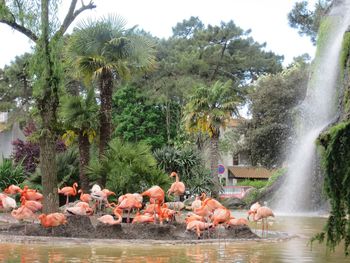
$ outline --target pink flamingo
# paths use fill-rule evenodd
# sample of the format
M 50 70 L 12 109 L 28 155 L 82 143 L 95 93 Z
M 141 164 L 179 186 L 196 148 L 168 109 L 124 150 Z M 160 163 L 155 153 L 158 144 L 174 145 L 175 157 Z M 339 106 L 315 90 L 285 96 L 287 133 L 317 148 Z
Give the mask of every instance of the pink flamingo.
M 78 184 L 75 182 L 72 187 L 69 186 L 61 188 L 62 189 L 58 189 L 58 193 L 61 194 L 62 194 L 66 196 L 66 205 L 68 205 L 69 200 L 69 196 L 75 196 L 77 194 L 77 190 Z

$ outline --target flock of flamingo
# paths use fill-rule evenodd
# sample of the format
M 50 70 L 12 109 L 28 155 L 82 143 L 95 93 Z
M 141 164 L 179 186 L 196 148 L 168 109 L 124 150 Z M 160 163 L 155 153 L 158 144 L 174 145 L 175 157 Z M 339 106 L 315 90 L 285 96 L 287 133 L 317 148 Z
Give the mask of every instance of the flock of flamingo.
M 19 186 L 11 185 L 4 190 L 0 195 L 0 207 L 5 211 L 11 211 L 11 215 L 19 221 L 30 220 L 34 223 L 34 220 L 39 219 L 42 226 L 47 228 L 61 225 L 67 223 L 67 215 L 73 215 L 90 216 L 99 211 L 102 212 L 102 207 L 112 209 L 113 214 L 106 214 L 96 219 L 104 224 L 109 225 L 122 224 L 123 212 L 127 210 L 127 217 L 126 222 L 130 224 L 130 214 L 133 209 L 137 210 L 131 223 L 157 223 L 170 222 L 178 219 L 175 215 L 180 214 L 180 210 L 184 208 L 183 202 L 174 202 L 164 203 L 165 193 L 161 187 L 157 186 L 152 187 L 142 193 L 128 193 L 118 197 L 118 203 L 108 201 L 108 197 L 116 194 L 108 189 L 102 189 L 99 185 L 95 184 L 90 190 L 90 194 L 84 193 L 81 189 L 77 192 L 78 184 L 74 183 L 72 186 L 68 186 L 58 189 L 58 193 L 66 196 L 66 204 L 64 213 L 37 214 L 42 208 L 42 203 L 43 195 L 34 189 L 30 189 L 25 185 L 22 190 Z M 262 206 L 258 203 L 253 204 L 248 212 L 248 218 L 235 218 L 228 209 L 217 200 L 203 193 L 192 202 L 191 207 L 192 212 L 187 213 L 184 220 L 186 224 L 186 231 L 195 231 L 199 239 L 203 231 L 214 228 L 220 224 L 226 227 L 237 225 L 247 225 L 251 215 L 255 222 L 262 220 L 262 233 L 268 230 L 267 218 L 274 215 L 270 208 Z M 169 175 L 176 178 L 167 192 L 168 195 L 180 196 L 184 194 L 185 190 L 184 182 L 180 182 L 177 172 L 173 172 Z M 75 203 L 69 203 L 69 197 L 75 196 L 80 192 L 80 200 Z M 15 195 L 20 195 L 20 206 L 18 209 L 16 204 Z M 149 197 L 149 202 L 145 207 L 143 204 L 143 197 Z

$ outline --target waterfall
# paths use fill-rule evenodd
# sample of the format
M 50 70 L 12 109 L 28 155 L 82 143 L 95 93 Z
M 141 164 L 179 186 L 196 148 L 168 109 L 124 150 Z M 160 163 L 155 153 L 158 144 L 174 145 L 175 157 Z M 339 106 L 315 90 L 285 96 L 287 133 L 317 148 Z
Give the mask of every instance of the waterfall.
M 315 200 L 320 198 L 314 196 L 315 192 L 319 197 L 322 194 L 320 184 L 322 180 L 314 177 L 317 165 L 316 146 L 315 142 L 321 131 L 325 129 L 337 116 L 337 111 L 339 78 L 340 55 L 343 37 L 344 33 L 349 25 L 350 19 L 350 0 L 345 0 L 341 1 L 335 1 L 328 15 L 323 23 L 327 23 L 327 27 L 326 37 L 322 35 L 321 44 L 318 40 L 318 48 L 314 62 L 314 67 L 308 84 L 307 95 L 299 110 L 300 114 L 298 121 L 297 135 L 294 144 L 290 146 L 287 162 L 288 171 L 283 185 L 278 191 L 272 205 L 277 212 L 288 213 L 296 213 L 313 212 L 319 209 L 315 203 Z

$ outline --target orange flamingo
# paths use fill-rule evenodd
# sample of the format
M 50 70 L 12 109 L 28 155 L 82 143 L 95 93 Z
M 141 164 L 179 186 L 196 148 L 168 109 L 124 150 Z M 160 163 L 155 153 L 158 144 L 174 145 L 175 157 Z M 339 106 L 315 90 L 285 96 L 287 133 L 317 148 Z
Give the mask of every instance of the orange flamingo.
M 34 189 L 29 189 L 29 187 L 25 185 L 21 193 L 21 197 L 24 196 L 26 200 L 41 201 L 43 199 L 43 195 L 36 190 Z
M 142 193 L 141 192 L 141 196 L 148 196 L 150 199 L 150 203 L 157 203 L 161 205 L 165 202 L 164 201 L 165 194 L 162 188 L 158 186 L 152 186 L 152 187 Z
M 137 197 L 133 194 L 126 194 L 120 203 L 117 207 L 119 209 L 128 211 L 127 218 L 127 223 L 131 222 L 130 221 L 130 211 L 135 208 L 139 210 L 142 206 L 142 204 Z M 119 202 L 119 199 L 118 200 Z
M 217 208 L 216 210 L 215 208 L 213 215 L 211 217 L 212 222 L 214 227 L 218 225 L 220 223 L 228 223 L 230 220 L 231 214 L 229 210 L 225 208 Z
M 108 189 L 102 189 L 103 192 L 106 193 L 107 197 L 111 196 L 112 195 L 116 196 L 116 194 L 112 191 L 111 191 Z
M 154 223 L 155 221 L 155 219 L 153 215 L 149 214 L 145 214 L 143 215 L 138 212 L 137 213 L 134 218 L 132 222 L 132 224 L 139 223 Z
M 42 214 L 38 217 L 40 221 L 42 226 L 46 228 L 51 227 L 59 226 L 60 225 L 65 224 L 67 223 L 66 216 L 62 213 L 52 213 L 50 214 Z
M 195 220 L 188 223 L 186 228 L 186 232 L 191 231 L 196 231 L 198 239 L 199 239 L 201 235 L 201 231 L 203 231 L 212 227 L 214 225 L 211 223 L 207 223 L 200 221 Z
M 64 187 L 60 189 L 58 189 L 58 193 L 61 194 L 65 195 L 66 197 L 66 205 L 68 205 L 69 200 L 69 196 L 75 196 L 77 194 L 77 190 L 78 184 L 75 182 L 72 187 L 68 186 Z
M 257 209 L 253 220 L 256 222 L 261 219 L 262 221 L 262 235 L 264 235 L 264 228 L 266 231 L 265 233 L 267 238 L 268 233 L 268 223 L 267 221 L 268 217 L 274 217 L 273 211 L 269 208 L 265 206 L 262 206 Z
M 192 221 L 200 221 L 204 222 L 204 220 L 205 222 L 204 217 L 194 214 L 188 214 L 185 219 L 185 223 L 187 224 Z
M 25 206 L 31 210 L 31 211 L 35 213 L 36 212 L 42 209 L 43 206 L 42 205 L 40 202 L 31 200 L 26 200 L 24 196 L 22 196 L 20 200 L 21 201 L 21 205 L 24 206 Z
M 13 185 L 11 185 L 6 188 L 5 188 L 3 192 L 10 195 L 14 195 L 18 193 L 21 193 L 22 191 L 22 190 L 19 186 L 15 185 L 11 184 Z
M 174 183 L 173 182 L 170 188 L 167 192 L 168 195 L 173 194 L 176 196 L 180 196 L 184 194 L 185 190 L 185 186 L 184 183 L 179 181 L 179 177 L 177 173 L 176 172 L 172 172 L 170 175 L 170 177 L 175 177 L 176 179 Z
M 90 194 L 84 193 L 83 194 L 83 190 L 81 189 L 77 192 L 80 193 L 80 200 L 84 202 L 89 203 L 92 199 Z

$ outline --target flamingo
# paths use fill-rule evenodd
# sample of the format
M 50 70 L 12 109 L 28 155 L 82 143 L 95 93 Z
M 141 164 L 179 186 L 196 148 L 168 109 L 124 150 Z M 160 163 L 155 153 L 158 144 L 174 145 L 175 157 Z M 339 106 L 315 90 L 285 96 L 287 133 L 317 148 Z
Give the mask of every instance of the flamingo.
M 117 207 L 118 208 L 122 210 L 127 210 L 128 212 L 127 219 L 127 223 L 131 222 L 130 221 L 130 213 L 131 209 L 135 208 L 139 209 L 142 207 L 142 203 L 139 200 L 136 195 L 132 194 L 125 194 L 120 203 Z M 120 197 L 118 200 L 119 201 Z
M 260 203 L 258 202 L 257 202 L 252 205 L 251 206 L 247 213 L 248 213 L 248 221 L 251 214 L 252 215 L 253 215 L 254 218 L 254 214 L 258 211 L 256 210 L 261 207 Z
M 17 209 L 12 211 L 11 214 L 15 219 L 20 220 L 18 221 L 32 219 L 34 222 L 34 220 L 36 217 L 32 210 L 25 206 L 22 206 Z
M 155 221 L 155 217 L 153 215 L 149 214 L 145 214 L 143 215 L 138 212 L 137 213 L 132 222 L 132 224 L 139 223 L 154 223 Z
M 230 221 L 231 214 L 229 210 L 225 208 L 217 208 L 216 210 L 215 208 L 213 215 L 211 217 L 213 224 L 214 227 L 218 225 L 220 223 L 226 223 Z
M 198 239 L 200 238 L 201 232 L 202 231 L 210 228 L 214 225 L 211 223 L 206 223 L 201 221 L 195 220 L 188 223 L 186 228 L 186 232 L 191 231 L 196 231 Z
M 80 200 L 84 202 L 89 203 L 92 199 L 90 194 L 84 193 L 83 194 L 83 190 L 81 189 L 77 192 L 80 193 Z
M 152 186 L 152 187 L 142 193 L 141 192 L 141 196 L 148 196 L 150 199 L 150 203 L 157 203 L 161 205 L 164 203 L 164 196 L 165 196 L 164 192 L 162 188 L 158 186 Z
M 252 215 L 254 220 L 254 216 L 256 213 L 258 208 L 262 207 L 261 206 L 259 202 L 255 202 L 257 203 L 252 204 L 249 210 L 247 211 L 248 215 L 247 217 L 248 221 L 250 220 L 250 216 Z M 255 221 L 255 232 L 257 228 L 257 221 Z
M 70 207 L 66 208 L 66 212 L 69 214 L 74 215 L 82 215 L 80 216 L 87 215 L 92 215 L 93 213 L 93 212 L 92 208 L 84 206 L 72 206 L 74 207 Z
M 17 207 L 17 205 L 15 199 L 14 199 L 10 197 L 5 194 L 0 193 L 0 198 L 1 204 L 5 211 L 10 210 L 11 210 Z
M 179 181 L 179 177 L 177 173 L 176 172 L 172 172 L 170 175 L 170 177 L 175 177 L 176 179 L 174 183 L 173 182 L 170 188 L 167 192 L 168 196 L 171 194 L 174 194 L 175 196 L 179 196 L 183 195 L 185 191 L 185 187 L 184 183 Z
M 159 206 L 163 204 L 165 195 L 164 191 L 161 187 L 157 186 L 152 186 L 152 187 L 142 193 L 141 192 L 141 196 L 148 196 L 150 199 L 150 203 L 153 204 L 158 204 Z M 154 215 L 154 224 L 156 221 L 156 210 L 153 211 Z M 155 205 L 154 208 L 156 208 Z
M 192 202 L 191 207 L 191 208 L 193 212 L 196 208 L 200 208 L 202 204 L 202 202 L 199 196 L 196 196 L 195 200 Z
M 59 226 L 60 225 L 65 224 L 67 223 L 66 216 L 62 213 L 52 213 L 50 214 L 42 214 L 38 217 L 40 221 L 42 226 L 46 228 L 51 227 Z
M 248 225 L 248 220 L 244 218 L 239 218 L 237 219 L 233 217 L 232 216 L 228 222 L 228 226 L 237 226 Z
M 31 200 L 26 200 L 24 196 L 22 196 L 20 200 L 21 201 L 21 205 L 24 206 L 25 206 L 31 210 L 31 211 L 35 213 L 36 212 L 42 209 L 43 206 L 42 205 L 40 202 Z
M 185 219 L 186 224 L 187 224 L 192 221 L 200 221 L 204 222 L 204 220 L 205 222 L 204 217 L 194 214 L 188 214 Z
M 94 184 L 90 190 L 91 193 L 98 192 L 102 190 L 100 186 L 98 184 Z
M 120 224 L 122 221 L 122 216 L 118 217 L 118 218 L 116 221 L 112 215 L 105 215 L 103 216 L 102 216 L 96 219 L 99 221 L 105 224 L 112 225 Z
M 77 190 L 78 184 L 75 182 L 72 187 L 68 186 L 64 187 L 60 189 L 58 189 L 58 193 L 61 194 L 65 195 L 66 197 L 66 205 L 68 205 L 69 200 L 69 196 L 75 196 L 77 194 Z
M 3 191 L 5 194 L 14 195 L 18 193 L 21 193 L 22 191 L 22 190 L 19 186 L 15 185 L 11 184 L 13 185 L 11 185 L 4 189 L 4 191 Z
M 43 199 L 43 195 L 36 190 L 34 189 L 29 189 L 28 186 L 24 186 L 24 187 L 21 193 L 21 197 L 24 196 L 26 200 L 41 201 Z
M 267 221 L 268 217 L 274 217 L 273 211 L 268 207 L 264 206 L 262 206 L 257 209 L 253 219 L 256 222 L 261 219 L 262 221 L 262 235 L 264 235 L 264 229 L 266 229 L 266 238 L 268 234 L 268 223 Z
M 108 206 L 109 204 L 107 197 L 107 193 L 101 190 L 96 190 L 92 192 L 91 193 L 91 198 L 96 201 L 95 208 L 98 204 L 99 208 L 99 210 L 102 210 L 102 203 L 105 202 Z

